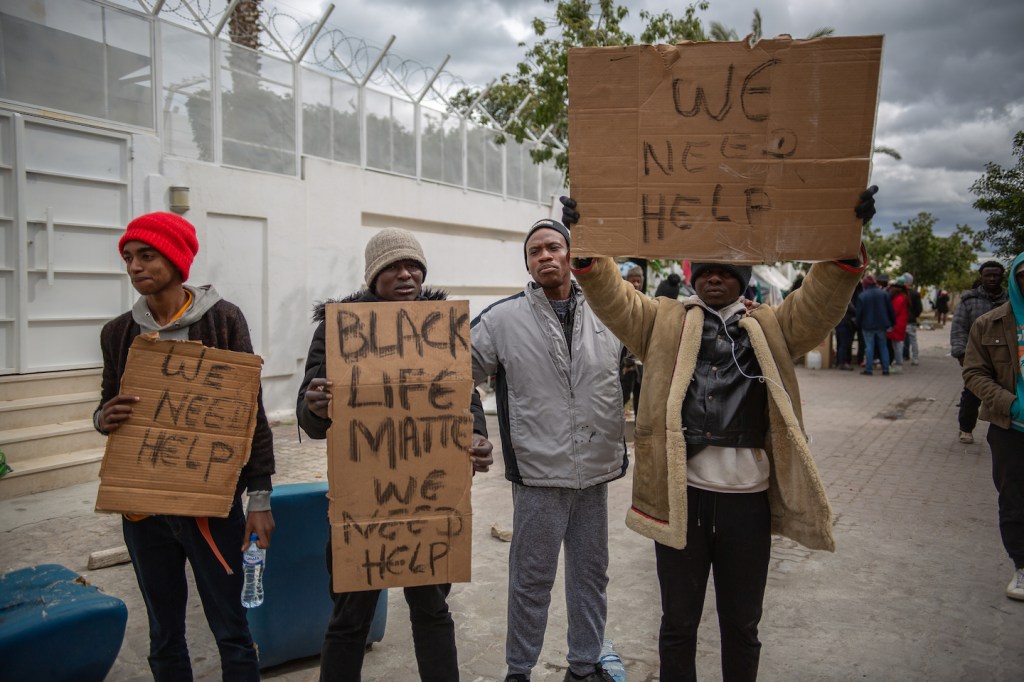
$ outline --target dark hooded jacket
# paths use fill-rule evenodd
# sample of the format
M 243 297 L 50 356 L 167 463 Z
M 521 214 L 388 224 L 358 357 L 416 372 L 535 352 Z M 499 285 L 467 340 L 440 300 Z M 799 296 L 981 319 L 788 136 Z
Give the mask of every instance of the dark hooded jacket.
M 341 299 L 332 299 L 315 304 L 313 319 L 318 325 L 314 333 L 307 356 L 304 377 L 297 396 L 296 413 L 298 424 L 313 439 L 324 439 L 332 422 L 329 418 L 322 418 L 310 411 L 304 399 L 305 393 L 313 378 L 326 378 L 326 305 L 330 303 L 368 303 L 383 302 L 373 292 L 364 289 Z M 487 437 L 486 420 L 478 393 L 474 389 L 472 393 L 470 409 L 474 420 L 473 432 Z M 447 300 L 447 292 L 424 287 L 418 300 Z
M 247 353 L 253 352 L 248 325 L 238 306 L 217 297 L 217 301 L 188 326 L 187 335 L 189 340 L 198 341 L 209 347 Z M 94 413 L 94 425 L 98 431 L 98 414 L 105 403 L 118 394 L 121 378 L 125 372 L 130 344 L 143 331 L 130 310 L 107 323 L 101 331 L 101 345 L 104 363 L 100 402 Z M 273 436 L 263 405 L 261 387 L 258 397 L 256 424 L 249 459 L 241 471 L 236 494 L 245 488 L 250 492 L 272 489 L 271 476 L 275 471 Z M 194 293 L 198 290 L 190 287 Z

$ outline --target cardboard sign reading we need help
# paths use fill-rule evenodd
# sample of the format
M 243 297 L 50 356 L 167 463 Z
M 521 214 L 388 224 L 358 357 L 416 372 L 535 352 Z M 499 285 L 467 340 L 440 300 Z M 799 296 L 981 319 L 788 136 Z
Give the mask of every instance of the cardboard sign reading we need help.
M 466 301 L 328 304 L 326 314 L 327 377 L 333 382 L 328 441 L 329 513 L 333 551 L 333 589 L 338 592 L 469 581 L 471 572 L 471 498 L 472 466 L 467 450 L 472 442 L 473 419 L 468 410 L 473 389 L 469 340 L 469 313 Z
M 853 210 L 868 182 L 878 95 L 882 36 L 795 40 L 784 38 L 759 41 L 753 48 L 743 42 L 571 49 L 568 70 L 571 192 L 581 208 L 581 223 L 573 229 L 573 254 L 673 258 L 747 263 L 856 257 L 859 251 L 861 225 Z
M 119 392 L 141 398 L 132 406 L 132 416 L 109 435 L 101 468 L 96 511 L 111 512 L 228 517 L 240 473 L 250 455 L 257 414 L 262 359 L 256 355 L 207 347 L 197 342 L 165 340 L 137 336 L 130 349 Z

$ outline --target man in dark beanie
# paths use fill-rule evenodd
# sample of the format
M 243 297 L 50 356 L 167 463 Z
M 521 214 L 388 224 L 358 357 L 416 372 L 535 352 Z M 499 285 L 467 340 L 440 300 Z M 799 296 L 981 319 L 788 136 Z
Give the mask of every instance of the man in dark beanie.
M 219 649 L 223 680 L 260 680 L 257 655 L 240 598 L 243 581 L 241 551 L 248 547 L 251 533 L 257 533 L 259 547 L 268 547 L 275 526 L 270 509 L 271 478 L 275 465 L 272 435 L 259 394 L 250 457 L 241 472 L 228 518 L 199 518 L 166 514 L 149 515 L 125 514 L 122 523 L 124 538 L 147 609 L 150 639 L 149 663 L 155 680 L 192 680 L 192 672 L 185 635 L 187 588 L 185 561 L 190 563 L 205 613 Z M 133 287 L 141 295 L 131 310 L 103 326 L 100 340 L 104 362 L 101 403 L 94 413 L 94 426 L 104 436 L 118 429 L 128 420 L 141 397 L 118 393 L 131 344 L 140 333 L 156 333 L 161 339 L 196 340 L 206 346 L 247 353 L 253 352 L 247 323 L 240 309 L 220 297 L 213 287 L 185 285 L 199 247 L 195 229 L 185 218 L 169 213 L 149 213 L 132 220 L 117 245 Z M 248 513 L 242 512 L 241 491 L 247 490 Z
M 565 680 L 610 681 L 599 662 L 607 614 L 608 546 L 607 483 L 624 476 L 627 465 L 618 363 L 621 344 L 602 325 L 569 275 L 569 231 L 559 222 L 547 219 L 536 222 L 528 231 L 524 247 L 527 268 L 532 278 L 523 291 L 487 307 L 472 323 L 473 375 L 478 384 L 497 374 L 497 402 L 506 477 L 512 483 L 514 526 L 509 558 L 508 613 L 506 645 L 507 680 L 529 680 L 544 642 L 550 596 L 563 544 L 568 622 L 568 664 Z
M 375 234 L 365 247 L 364 288 L 344 298 L 316 303 L 313 320 L 318 323 L 308 352 L 304 378 L 298 392 L 296 412 L 299 425 L 313 439 L 325 439 L 332 423 L 327 409 L 332 398 L 331 383 L 326 377 L 326 303 L 371 303 L 385 301 L 422 301 L 447 299 L 447 292 L 422 287 L 427 271 L 427 261 L 418 240 L 409 231 L 387 227 Z M 459 678 L 454 622 L 448 608 L 447 598 L 452 586 L 448 583 L 403 588 L 409 606 L 415 652 L 420 678 L 428 682 L 450 682 Z M 321 680 L 328 682 L 346 682 L 360 679 L 367 638 L 373 619 L 380 590 L 340 593 L 332 591 L 333 612 L 326 631 L 321 656 Z M 474 418 L 473 441 L 468 453 L 472 460 L 474 471 L 487 471 L 492 461 L 492 445 L 487 439 L 486 422 L 479 397 L 475 390 L 466 398 Z M 330 538 L 326 549 L 328 570 L 333 566 Z
M 963 366 L 971 327 L 978 318 L 1008 301 L 1008 292 L 1002 285 L 1005 268 L 999 261 L 987 261 L 979 267 L 980 285 L 963 293 L 954 311 L 950 333 L 951 356 Z M 959 428 L 959 442 L 965 444 L 974 444 L 973 431 L 977 424 L 981 400 L 965 385 L 961 392 L 958 416 Z
M 696 646 L 709 572 L 713 569 L 721 640 L 722 677 L 731 681 L 756 679 L 759 660 L 758 630 L 768 571 L 772 532 L 784 535 L 810 548 L 834 550 L 832 513 L 803 431 L 800 396 L 793 359 L 815 348 L 842 317 L 865 264 L 858 261 L 816 263 L 800 286 L 778 306 L 756 305 L 740 297 L 751 275 L 750 266 L 705 262 L 692 265 L 692 279 L 696 294 L 680 301 L 644 297 L 619 278 L 612 258 L 574 259 L 573 271 L 598 316 L 646 366 L 641 398 L 645 407 L 636 420 L 633 502 L 626 519 L 627 526 L 654 541 L 663 610 L 659 642 L 661 680 L 696 680 Z M 856 213 L 864 220 L 874 213 L 873 190 L 863 194 Z M 574 200 L 563 197 L 563 222 L 570 224 L 581 219 Z

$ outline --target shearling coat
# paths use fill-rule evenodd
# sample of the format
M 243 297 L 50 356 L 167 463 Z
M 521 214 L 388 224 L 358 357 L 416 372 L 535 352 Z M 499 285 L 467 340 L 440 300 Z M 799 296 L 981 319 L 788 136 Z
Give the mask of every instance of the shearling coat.
M 596 314 L 646 366 L 640 401 L 646 407 L 639 413 L 635 431 L 635 465 L 632 505 L 627 514 L 626 526 L 664 545 L 680 549 L 686 546 L 687 512 L 687 479 L 686 446 L 682 430 L 681 405 L 696 365 L 703 327 L 704 311 L 700 306 L 663 298 L 649 299 L 639 294 L 620 275 L 611 258 L 598 258 L 589 267 L 574 272 Z M 853 268 L 833 262 L 813 265 L 801 288 L 790 294 L 780 306 L 761 305 L 739 323 L 747 333 L 764 376 L 768 379 L 769 431 L 765 448 L 771 463 L 768 493 L 773 533 L 788 537 L 811 549 L 835 550 L 832 510 L 808 446 L 802 423 L 801 402 L 793 360 L 815 348 L 842 318 L 863 268 Z

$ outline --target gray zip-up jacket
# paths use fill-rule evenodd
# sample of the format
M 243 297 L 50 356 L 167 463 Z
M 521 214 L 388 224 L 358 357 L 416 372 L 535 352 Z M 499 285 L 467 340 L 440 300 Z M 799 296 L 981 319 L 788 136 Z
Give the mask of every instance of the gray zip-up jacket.
M 470 324 L 474 380 L 480 385 L 491 375 L 497 375 L 497 401 L 501 440 L 507 480 L 530 486 L 583 489 L 622 477 L 628 465 L 624 437 L 623 404 L 618 372 L 621 343 L 592 312 L 577 284 L 572 284 L 576 303 L 571 339 L 571 357 L 560 323 L 542 289 L 531 282 L 522 292 L 489 306 Z

